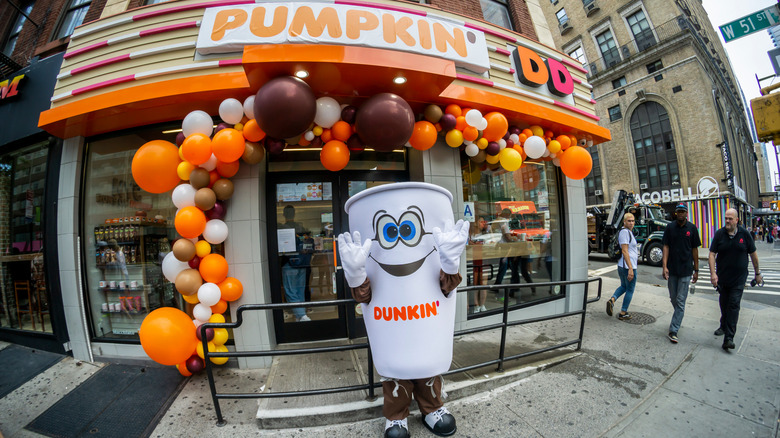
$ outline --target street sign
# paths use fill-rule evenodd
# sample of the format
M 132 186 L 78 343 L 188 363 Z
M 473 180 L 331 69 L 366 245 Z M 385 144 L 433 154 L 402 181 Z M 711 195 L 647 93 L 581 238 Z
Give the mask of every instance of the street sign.
M 769 57 L 776 75 L 780 76 L 780 47 L 773 49 L 768 51 L 767 53 Z
M 719 26 L 720 31 L 726 43 L 753 33 L 770 27 L 780 23 L 780 11 L 777 5 L 774 5 L 746 16 L 726 24 Z

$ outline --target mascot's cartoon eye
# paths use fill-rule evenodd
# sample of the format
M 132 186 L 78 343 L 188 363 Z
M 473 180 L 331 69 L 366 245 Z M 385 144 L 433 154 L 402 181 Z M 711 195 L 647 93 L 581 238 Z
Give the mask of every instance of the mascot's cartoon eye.
M 425 233 L 419 216 L 414 212 L 406 212 L 401 217 L 398 223 L 391 215 L 384 215 L 379 218 L 376 226 L 378 231 L 376 239 L 382 248 L 387 249 L 391 249 L 396 246 L 399 241 L 412 248 L 418 244 Z
M 424 234 L 421 218 L 414 212 L 408 211 L 402 215 L 399 221 L 400 224 L 399 231 L 402 242 L 410 246 L 416 246 L 420 241 Z
M 398 238 L 399 230 L 395 223 L 389 223 L 384 226 L 382 231 L 384 240 L 388 242 L 394 242 Z

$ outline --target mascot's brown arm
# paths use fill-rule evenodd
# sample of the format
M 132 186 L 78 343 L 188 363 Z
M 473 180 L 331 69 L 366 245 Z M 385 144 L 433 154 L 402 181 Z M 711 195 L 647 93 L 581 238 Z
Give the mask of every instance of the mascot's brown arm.
M 462 280 L 462 276 L 458 273 L 454 274 L 447 274 L 440 270 L 440 287 L 441 291 L 446 298 L 447 298 L 451 291 L 455 290 Z
M 359 303 L 364 303 L 368 304 L 372 297 L 372 293 L 370 285 L 370 280 L 366 279 L 363 284 L 355 288 L 351 288 L 351 292 L 354 299 Z

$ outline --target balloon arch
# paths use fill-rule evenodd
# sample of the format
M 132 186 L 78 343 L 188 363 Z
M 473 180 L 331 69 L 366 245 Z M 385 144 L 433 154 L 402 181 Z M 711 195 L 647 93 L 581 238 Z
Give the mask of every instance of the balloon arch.
M 220 123 L 214 127 L 212 117 L 204 111 L 194 111 L 185 116 L 175 144 L 162 140 L 153 140 L 141 146 L 133 157 L 132 174 L 137 184 L 148 193 L 162 193 L 172 190 L 172 201 L 178 209 L 173 223 L 180 236 L 162 262 L 163 276 L 172 282 L 185 301 L 193 305 L 193 320 L 183 311 L 173 308 L 157 308 L 145 318 L 139 331 L 142 346 L 151 359 L 165 365 L 176 365 L 181 374 L 188 376 L 204 369 L 204 356 L 198 327 L 205 322 L 223 322 L 228 302 L 238 300 L 244 289 L 239 280 L 228 276 L 228 264 L 223 256 L 211 253 L 211 245 L 223 243 L 229 234 L 224 220 L 226 200 L 233 195 L 233 184 L 229 179 L 237 173 L 240 159 L 251 166 L 263 160 L 265 153 L 280 154 L 288 144 L 319 148 L 321 164 L 328 170 L 339 171 L 346 167 L 352 153 L 358 153 L 369 147 L 376 151 L 387 152 L 405 146 L 425 151 L 433 146 L 442 133 L 447 146 L 461 149 L 478 167 L 499 166 L 510 172 L 520 169 L 526 160 L 551 161 L 569 178 L 582 179 L 590 173 L 593 161 L 585 147 L 593 143 L 565 133 L 554 133 L 539 126 L 519 127 L 509 125 L 507 118 L 499 112 L 483 113 L 451 103 L 443 109 L 437 105 L 428 105 L 419 118 L 404 99 L 392 93 L 381 93 L 370 98 L 358 107 L 340 104 L 332 97 L 317 97 L 305 82 L 293 76 L 273 78 L 242 103 L 232 98 L 224 100 L 219 107 Z M 207 329 L 209 352 L 226 352 L 227 329 Z M 228 358 L 210 358 L 216 364 L 224 364 Z

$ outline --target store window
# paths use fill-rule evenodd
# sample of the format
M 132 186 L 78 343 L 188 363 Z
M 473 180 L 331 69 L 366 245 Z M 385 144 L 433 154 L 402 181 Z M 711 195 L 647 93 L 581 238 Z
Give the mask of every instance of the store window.
M 63 16 L 53 38 L 54 40 L 66 37 L 72 34 L 76 27 L 82 24 L 91 4 L 91 0 L 69 0 L 66 8 L 63 13 Z
M 648 101 L 638 106 L 631 115 L 630 124 L 632 139 L 634 143 L 639 180 L 640 184 L 645 184 L 649 190 L 654 189 L 664 189 L 679 185 L 679 177 L 675 146 L 670 122 L 668 114 L 664 107 L 656 102 Z
M 467 275 L 468 285 L 481 285 L 531 283 L 559 281 L 562 275 L 561 254 L 562 246 L 560 204 L 556 167 L 550 162 L 527 162 L 519 169 L 513 172 L 506 172 L 500 168 L 476 162 L 462 153 L 461 165 L 464 182 L 464 200 L 474 213 L 474 220 L 471 224 L 469 243 L 467 247 Z M 477 317 L 484 312 L 499 312 L 503 305 L 503 290 L 483 290 L 469 292 L 469 318 Z M 510 305 L 525 305 L 553 297 L 561 293 L 561 288 L 555 287 L 525 287 L 509 290 Z
M 504 0 L 480 0 L 484 20 L 496 25 L 510 30 L 514 30 L 507 2 Z
M 171 200 L 171 193 L 152 194 L 140 189 L 134 180 L 131 171 L 132 160 L 137 149 L 148 141 L 162 139 L 174 142 L 176 133 L 164 134 L 164 129 L 143 128 L 127 134 L 95 139 L 88 142 L 83 191 L 83 239 L 86 303 L 94 336 L 99 339 L 138 339 L 138 330 L 145 316 L 150 312 L 161 307 L 186 308 L 181 295 L 175 291 L 174 285 L 162 276 L 161 262 L 177 236 L 173 221 L 176 209 Z
M 3 54 L 10 57 L 12 54 L 19 36 L 22 30 L 27 17 L 32 11 L 34 4 L 31 0 L 22 4 L 19 7 L 22 13 L 17 13 L 17 16 L 12 25 L 3 47 Z
M 1 303 L 0 322 L 1 327 L 40 332 L 52 332 L 49 309 L 49 293 L 45 283 L 43 250 L 45 241 L 43 232 L 44 194 L 47 166 L 48 142 L 42 142 L 0 155 L 0 244 L 2 248 L 0 277 Z

